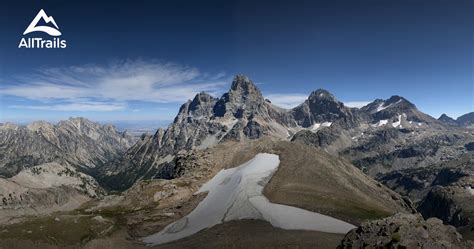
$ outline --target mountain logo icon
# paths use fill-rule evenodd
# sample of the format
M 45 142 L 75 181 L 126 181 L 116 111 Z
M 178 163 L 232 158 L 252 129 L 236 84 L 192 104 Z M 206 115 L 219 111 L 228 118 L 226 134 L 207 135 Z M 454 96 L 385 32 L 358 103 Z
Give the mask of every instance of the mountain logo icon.
M 26 29 L 23 34 L 24 35 L 28 34 L 29 33 L 39 31 L 44 32 L 52 36 L 59 36 L 62 34 L 60 33 L 59 28 L 54 19 L 52 16 L 47 16 L 47 15 L 43 9 L 41 9 L 30 24 Z M 52 23 L 56 28 L 48 26 L 37 26 L 37 25 L 41 18 L 42 19 L 43 19 L 45 23 Z

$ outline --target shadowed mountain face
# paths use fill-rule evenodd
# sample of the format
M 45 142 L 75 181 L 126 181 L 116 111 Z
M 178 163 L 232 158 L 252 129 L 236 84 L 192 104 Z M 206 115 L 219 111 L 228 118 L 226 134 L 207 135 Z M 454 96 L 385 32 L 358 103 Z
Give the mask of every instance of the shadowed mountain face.
M 446 124 L 456 126 L 466 127 L 470 128 L 474 127 L 474 112 L 470 112 L 459 117 L 455 120 L 445 114 L 443 114 L 437 119 L 440 121 L 441 121 Z
M 419 111 L 414 104 L 397 95 L 385 100 L 378 99 L 360 109 L 347 107 L 330 93 L 322 89 L 316 90 L 300 105 L 290 110 L 279 108 L 266 101 L 258 88 L 247 76 L 237 75 L 232 82 L 230 90 L 219 98 L 201 92 L 182 106 L 172 124 L 167 129 L 160 129 L 152 136 L 144 136 L 120 158 L 110 161 L 97 169 L 96 174 L 105 187 L 112 189 L 126 189 L 139 179 L 160 178 L 171 179 L 174 174 L 174 155 L 181 150 L 202 149 L 227 141 L 243 141 L 257 139 L 267 136 L 292 141 L 323 148 L 332 154 L 345 156 L 362 169 L 371 175 L 403 168 L 424 166 L 440 160 L 458 144 L 466 143 L 472 136 L 457 130 Z M 456 151 L 454 157 L 466 151 Z
M 445 114 L 443 114 L 437 119 L 440 121 L 445 123 L 449 125 L 457 126 L 458 125 L 457 121 L 450 117 Z
M 436 123 L 436 120 L 430 116 L 419 111 L 414 104 L 402 97 L 395 95 L 386 100 L 378 99 L 371 103 L 361 108 L 362 111 L 371 115 L 374 121 L 377 122 L 390 119 L 398 115 L 401 115 L 408 120 L 413 122 Z
M 459 125 L 464 126 L 470 126 L 470 127 L 474 126 L 474 112 L 470 112 L 470 113 L 465 114 L 457 118 L 456 121 Z
M 357 125 L 362 117 L 358 117 L 355 110 L 347 107 L 341 102 L 336 99 L 332 94 L 327 91 L 322 89 L 318 89 L 310 94 L 310 96 L 300 105 L 291 110 L 292 115 L 297 124 L 303 127 L 310 127 L 316 123 L 333 122 L 340 122 L 344 127 L 349 128 Z

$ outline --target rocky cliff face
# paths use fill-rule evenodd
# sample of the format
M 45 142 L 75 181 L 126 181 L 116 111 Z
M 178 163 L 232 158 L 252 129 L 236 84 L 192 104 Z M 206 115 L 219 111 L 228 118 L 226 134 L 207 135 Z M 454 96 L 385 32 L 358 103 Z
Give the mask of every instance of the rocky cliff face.
M 465 214 L 463 209 L 460 205 L 460 203 L 456 200 L 458 196 L 466 196 L 469 198 L 469 193 L 464 189 L 460 189 L 453 187 L 445 187 L 437 186 L 432 188 L 421 202 L 418 208 L 420 212 L 425 218 L 436 217 L 442 220 L 445 224 L 449 224 L 458 227 L 468 225 L 472 218 L 469 214 Z M 471 205 L 474 204 L 474 198 L 470 203 Z
M 391 217 L 365 223 L 349 232 L 338 247 L 339 249 L 346 248 L 455 248 L 464 249 L 472 248 L 474 245 L 472 242 L 466 242 L 462 240 L 462 236 L 458 233 L 454 227 L 443 225 L 442 221 L 435 218 L 431 218 L 425 221 L 420 215 L 398 214 Z
M 456 121 L 459 125 L 472 128 L 473 126 L 474 128 L 474 112 L 470 112 L 470 113 L 465 114 L 457 118 Z
M 474 167 L 473 160 L 466 154 L 463 158 L 455 160 L 450 160 L 427 167 L 401 170 L 385 174 L 378 179 L 383 183 L 402 195 L 407 196 L 414 201 L 418 211 L 426 218 L 435 217 L 441 220 L 445 223 L 457 227 L 464 236 L 472 239 L 474 234 L 473 230 L 474 224 L 474 195 L 471 190 L 474 185 Z
M 119 132 L 111 125 L 101 125 L 83 118 L 71 118 L 55 125 L 42 121 L 34 122 L 26 126 L 20 126 L 12 124 L 3 124 L 0 129 L 0 219 L 21 214 L 31 215 L 73 209 L 92 198 L 103 195 L 104 191 L 90 174 L 94 168 L 124 152 L 133 143 L 132 138 L 128 134 Z
M 327 91 L 322 89 L 318 89 L 310 94 L 310 96 L 300 105 L 294 108 L 291 112 L 297 124 L 303 127 L 311 127 L 314 123 L 335 122 L 340 122 L 341 125 L 345 127 L 352 127 L 357 124 L 358 118 L 351 109 L 347 107 L 341 102 L 336 99 L 332 94 Z
M 378 99 L 368 105 L 361 108 L 362 111 L 370 115 L 375 123 L 376 123 L 382 120 L 390 120 L 396 117 L 401 115 L 406 122 L 405 126 L 409 126 L 410 121 L 418 123 L 420 122 L 425 123 L 437 123 L 436 119 L 419 111 L 414 104 L 410 102 L 406 99 L 400 96 L 395 95 L 386 100 Z M 398 122 L 402 122 L 402 120 L 396 120 L 391 123 Z

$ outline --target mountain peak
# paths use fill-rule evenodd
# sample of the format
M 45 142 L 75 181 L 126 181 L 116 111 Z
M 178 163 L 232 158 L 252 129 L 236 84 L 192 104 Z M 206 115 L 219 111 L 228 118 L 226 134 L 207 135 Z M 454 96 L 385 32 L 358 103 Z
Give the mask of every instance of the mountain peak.
M 457 125 L 457 124 L 456 120 L 455 120 L 447 115 L 443 113 L 438 119 L 440 121 L 446 123 L 450 125 Z
M 389 110 L 395 110 L 395 112 L 401 111 L 399 112 L 407 111 L 411 109 L 416 109 L 416 106 L 403 97 L 402 97 L 398 95 L 393 95 L 388 99 L 384 100 L 380 99 L 377 99 L 360 109 L 362 110 L 372 114 L 377 113 L 383 111 L 387 112 Z
M 37 121 L 35 121 L 31 123 L 26 126 L 28 130 L 34 131 L 38 131 L 40 129 L 52 129 L 53 127 L 53 125 L 45 121 L 41 120 Z
M 216 116 L 223 116 L 227 113 L 236 116 L 241 116 L 242 111 L 246 109 L 245 112 L 250 113 L 253 111 L 262 107 L 265 101 L 262 94 L 253 81 L 246 76 L 241 74 L 239 74 L 234 77 L 230 90 L 221 97 L 214 108 L 214 112 Z
M 385 101 L 385 105 L 387 106 L 392 104 L 405 103 L 415 106 L 413 104 L 403 97 L 398 95 L 394 95 Z
M 347 107 L 345 107 L 343 103 L 337 100 L 331 93 L 326 90 L 322 89 L 317 89 L 311 93 L 309 97 L 301 104 L 293 109 L 292 111 L 296 119 L 298 124 L 304 127 L 308 127 L 316 123 L 331 122 L 341 119 L 350 120 L 352 123 L 352 115 Z
M 255 93 L 261 95 L 260 91 L 252 80 L 251 80 L 246 76 L 241 74 L 237 74 L 234 78 L 231 87 L 230 91 L 237 92 L 235 91 L 240 92 L 244 94 L 250 94 Z
M 337 101 L 335 97 L 328 91 L 324 89 L 318 89 L 314 91 L 310 94 L 310 95 L 308 99 L 326 99 L 330 100 Z
M 0 123 L 0 130 L 16 130 L 20 129 L 20 126 L 14 123 L 8 122 L 4 122 L 6 123 Z
M 447 115 L 448 114 L 443 113 L 438 119 L 439 120 L 445 119 L 454 120 L 454 119 Z

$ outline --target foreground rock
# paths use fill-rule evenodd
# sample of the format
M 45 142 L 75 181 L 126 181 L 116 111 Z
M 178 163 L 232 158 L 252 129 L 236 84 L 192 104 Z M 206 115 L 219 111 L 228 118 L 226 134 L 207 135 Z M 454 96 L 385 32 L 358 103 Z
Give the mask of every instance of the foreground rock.
M 462 249 L 473 248 L 474 244 L 472 241 L 463 241 L 462 237 L 453 226 L 443 225 L 442 221 L 436 218 L 431 218 L 425 221 L 421 215 L 405 214 L 397 214 L 391 217 L 379 220 L 368 222 L 363 224 L 359 227 L 350 231 L 342 241 L 338 248 L 429 248 L 433 249 L 440 248 L 458 248 Z

